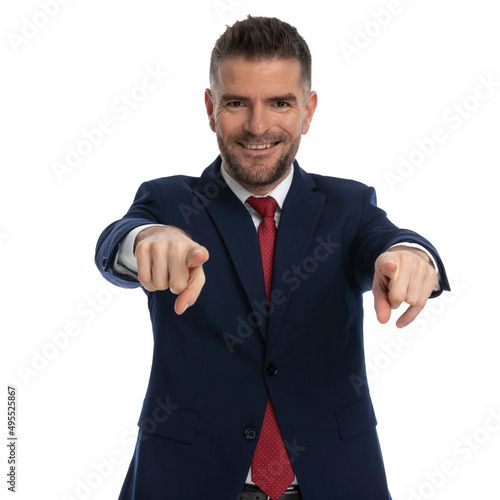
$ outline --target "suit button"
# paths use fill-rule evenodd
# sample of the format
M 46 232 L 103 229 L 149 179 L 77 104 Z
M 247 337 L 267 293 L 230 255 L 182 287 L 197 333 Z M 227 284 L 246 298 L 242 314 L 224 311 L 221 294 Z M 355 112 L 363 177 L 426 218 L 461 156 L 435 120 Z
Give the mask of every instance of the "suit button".
M 103 257 L 102 260 L 101 265 L 103 270 L 104 268 L 105 270 L 107 263 L 107 257 Z
M 276 375 L 278 368 L 276 364 L 272 362 L 270 363 L 268 363 L 266 367 L 266 371 L 267 375 L 272 376 Z
M 244 435 L 247 440 L 253 440 L 258 436 L 258 432 L 257 429 L 253 428 L 250 427 L 245 430 Z

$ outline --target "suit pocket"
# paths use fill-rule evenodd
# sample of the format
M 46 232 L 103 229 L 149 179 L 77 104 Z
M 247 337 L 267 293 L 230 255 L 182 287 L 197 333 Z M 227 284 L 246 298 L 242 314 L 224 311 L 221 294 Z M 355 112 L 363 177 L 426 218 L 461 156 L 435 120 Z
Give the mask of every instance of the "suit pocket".
M 350 439 L 369 431 L 375 427 L 377 423 L 372 403 L 370 396 L 367 396 L 362 399 L 348 405 L 336 409 L 335 412 L 338 424 L 340 435 L 343 440 Z
M 186 408 L 170 403 L 169 399 L 154 398 L 147 396 L 144 401 L 138 425 L 142 431 L 148 434 L 153 434 L 183 442 L 190 443 L 194 442 L 195 438 L 199 414 L 196 410 Z

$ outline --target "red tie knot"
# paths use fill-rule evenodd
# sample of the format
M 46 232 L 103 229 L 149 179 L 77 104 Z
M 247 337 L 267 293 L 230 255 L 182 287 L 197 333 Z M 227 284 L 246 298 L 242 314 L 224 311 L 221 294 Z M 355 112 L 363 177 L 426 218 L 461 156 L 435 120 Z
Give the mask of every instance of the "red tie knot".
M 257 198 L 255 197 L 249 197 L 246 201 L 249 205 L 257 211 L 262 218 L 269 217 L 274 217 L 278 205 L 275 199 L 269 196 Z

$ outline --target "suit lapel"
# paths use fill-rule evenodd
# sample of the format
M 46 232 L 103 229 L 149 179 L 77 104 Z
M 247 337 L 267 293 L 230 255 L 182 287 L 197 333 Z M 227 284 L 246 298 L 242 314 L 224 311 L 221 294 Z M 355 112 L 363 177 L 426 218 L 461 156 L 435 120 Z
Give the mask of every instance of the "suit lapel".
M 277 332 L 292 293 L 293 286 L 286 282 L 286 277 L 290 275 L 293 267 L 301 265 L 310 242 L 325 202 L 326 196 L 313 190 L 316 185 L 310 176 L 300 168 L 295 160 L 294 167 L 294 177 L 291 187 L 285 200 L 276 238 L 272 288 L 276 298 L 273 302 L 268 322 L 268 332 Z
M 221 160 L 220 155 L 202 174 L 195 192 L 215 224 L 227 249 L 252 308 L 266 303 L 265 289 L 259 242 L 255 227 L 248 211 L 227 185 L 220 174 Z M 293 267 L 299 265 L 303 260 L 324 205 L 327 196 L 314 192 L 315 184 L 311 177 L 301 169 L 295 160 L 293 181 L 284 203 L 276 239 L 272 289 L 278 298 L 273 304 L 268 323 L 264 322 L 260 327 L 263 337 L 266 338 L 266 331 L 277 331 L 292 293 L 291 287 L 283 281 Z
M 248 211 L 227 185 L 220 174 L 221 160 L 219 156 L 202 174 L 195 192 L 205 207 L 217 228 L 234 265 L 252 309 L 254 309 L 256 303 L 266 305 L 266 300 L 264 280 L 259 242 L 255 227 Z M 260 327 L 263 336 L 266 337 L 266 321 Z

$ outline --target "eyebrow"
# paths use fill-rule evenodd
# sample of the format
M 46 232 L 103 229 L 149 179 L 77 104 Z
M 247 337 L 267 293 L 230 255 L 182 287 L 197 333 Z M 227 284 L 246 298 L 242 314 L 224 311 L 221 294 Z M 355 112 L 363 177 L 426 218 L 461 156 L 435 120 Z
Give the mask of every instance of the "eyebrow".
M 288 94 L 279 95 L 266 98 L 267 103 L 268 102 L 284 101 L 294 104 L 298 103 L 298 99 L 295 94 L 291 93 L 286 93 Z M 244 101 L 242 102 L 248 101 L 248 97 L 234 94 L 223 94 L 218 101 L 222 104 L 232 101 Z

